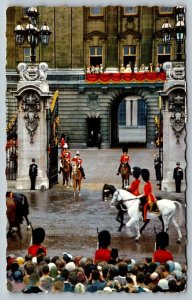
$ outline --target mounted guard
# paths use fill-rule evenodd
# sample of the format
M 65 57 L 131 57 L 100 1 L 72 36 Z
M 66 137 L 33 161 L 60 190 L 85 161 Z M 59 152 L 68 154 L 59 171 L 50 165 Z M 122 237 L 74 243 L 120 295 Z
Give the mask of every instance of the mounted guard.
M 129 184 L 129 175 L 131 175 L 131 168 L 129 164 L 130 157 L 129 156 L 127 153 L 128 153 L 128 149 L 125 147 L 122 149 L 123 153 L 120 158 L 120 163 L 117 174 L 115 175 L 119 175 L 121 172 L 122 182 L 122 188 L 126 188 L 124 187 Z

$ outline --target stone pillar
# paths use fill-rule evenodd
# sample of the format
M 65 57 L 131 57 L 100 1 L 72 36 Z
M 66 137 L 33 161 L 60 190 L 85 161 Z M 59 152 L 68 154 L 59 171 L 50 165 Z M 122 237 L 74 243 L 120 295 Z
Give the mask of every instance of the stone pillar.
M 184 178 L 181 187 L 181 191 L 184 192 L 186 188 L 185 172 L 186 164 L 186 140 L 185 142 L 186 136 L 185 124 L 186 122 L 186 105 L 185 82 L 185 75 L 183 66 L 179 67 L 177 64 L 174 68 L 174 64 L 168 62 L 163 65 L 167 74 L 167 80 L 164 86 L 164 90 L 160 93 L 162 97 L 163 108 L 163 173 L 162 190 L 164 191 L 175 192 L 175 182 L 173 178 L 173 171 L 176 166 L 176 164 L 179 160 L 180 165 L 183 169 L 184 173 Z
M 18 172 L 16 182 L 16 189 L 30 189 L 29 166 L 31 164 L 32 158 L 35 158 L 36 163 L 38 166 L 38 174 L 36 182 L 36 189 L 42 189 L 40 188 L 49 189 L 49 181 L 47 175 L 47 122 L 46 118 L 47 114 L 47 109 L 49 109 L 49 99 L 51 95 L 49 91 L 49 86 L 46 80 L 46 74 L 48 67 L 46 63 L 41 63 L 38 65 L 28 65 L 24 63 L 21 63 L 17 66 L 20 73 L 20 80 L 17 85 L 17 91 L 13 92 L 13 95 L 18 99 Z

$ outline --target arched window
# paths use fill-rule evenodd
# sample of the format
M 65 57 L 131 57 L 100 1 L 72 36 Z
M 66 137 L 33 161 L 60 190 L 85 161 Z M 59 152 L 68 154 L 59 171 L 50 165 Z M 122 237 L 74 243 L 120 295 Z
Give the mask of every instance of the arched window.
M 120 103 L 118 111 L 118 115 L 119 125 L 121 126 L 125 126 L 126 124 L 126 101 L 125 99 Z

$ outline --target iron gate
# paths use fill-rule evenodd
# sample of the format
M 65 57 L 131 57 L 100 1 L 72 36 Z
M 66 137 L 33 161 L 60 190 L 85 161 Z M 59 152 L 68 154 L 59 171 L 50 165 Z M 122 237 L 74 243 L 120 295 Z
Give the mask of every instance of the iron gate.
M 18 153 L 17 134 L 17 116 L 16 113 L 7 125 L 6 131 L 7 135 L 7 141 L 5 149 L 6 151 L 6 179 L 9 180 L 16 180 L 17 173 L 18 159 Z
M 49 185 L 50 187 L 54 184 L 58 183 L 58 126 L 59 122 L 58 111 L 58 92 L 57 90 L 54 94 L 53 98 L 48 114 L 48 131 L 47 129 L 48 135 L 48 169 Z

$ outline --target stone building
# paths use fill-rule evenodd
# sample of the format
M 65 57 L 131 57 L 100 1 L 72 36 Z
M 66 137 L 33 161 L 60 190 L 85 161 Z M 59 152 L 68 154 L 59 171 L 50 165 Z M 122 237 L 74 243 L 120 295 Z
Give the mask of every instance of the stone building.
M 98 133 L 101 133 L 102 139 L 101 148 L 108 148 L 120 145 L 124 142 L 135 146 L 141 144 L 151 147 L 154 143 L 156 127 L 154 119 L 159 113 L 158 101 L 159 95 L 158 91 L 163 89 L 166 78 L 165 73 L 160 73 L 156 66 L 165 62 L 176 60 L 176 42 L 173 37 L 168 45 L 163 43 L 160 32 L 165 21 L 174 27 L 176 22 L 175 7 L 140 7 L 122 7 L 118 6 L 96 7 L 66 7 L 38 7 L 39 17 L 38 24 L 47 23 L 51 31 L 49 47 L 36 46 L 36 62 L 46 62 L 49 67 L 47 79 L 51 91 L 59 90 L 59 115 L 60 121 L 59 134 L 68 133 L 71 147 L 85 148 L 90 146 L 90 133 L 94 134 L 94 142 L 91 146 L 95 146 Z M 26 12 L 28 8 L 22 7 L 8 7 L 7 12 L 7 67 L 7 123 L 11 120 L 17 109 L 17 101 L 11 93 L 16 87 L 19 77 L 16 69 L 19 62 L 30 62 L 30 48 L 27 42 L 20 46 L 15 45 L 14 27 L 20 22 L 24 27 L 29 21 Z M 184 55 L 184 43 L 181 48 Z M 141 65 L 145 72 L 141 71 Z

